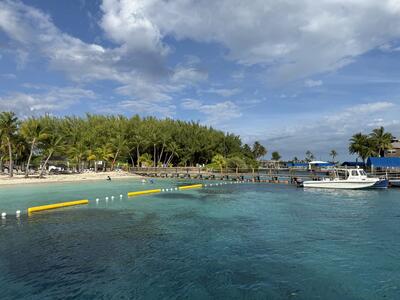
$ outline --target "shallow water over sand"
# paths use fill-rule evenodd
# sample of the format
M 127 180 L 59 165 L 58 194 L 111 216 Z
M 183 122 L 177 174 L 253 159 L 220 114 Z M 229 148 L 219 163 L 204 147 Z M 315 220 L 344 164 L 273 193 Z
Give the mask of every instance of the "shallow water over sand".
M 159 187 L 175 187 L 177 182 L 156 180 L 156 184 L 143 186 L 139 181 L 120 180 L 109 182 L 88 182 L 0 188 L 0 210 L 9 212 L 9 216 L 0 223 L 0 283 L 2 299 L 64 299 L 68 298 L 95 299 L 230 299 L 400 299 L 400 190 L 374 191 L 336 191 L 304 190 L 284 185 L 260 184 L 232 184 L 187 191 L 177 191 L 127 199 L 125 195 L 129 191 Z M 11 213 L 17 209 L 23 210 L 29 206 L 84 198 L 93 199 L 100 198 L 99 205 L 92 201 L 88 206 L 76 207 L 36 214 L 29 218 L 24 215 L 18 220 Z M 115 196 L 114 201 L 105 202 L 105 196 Z

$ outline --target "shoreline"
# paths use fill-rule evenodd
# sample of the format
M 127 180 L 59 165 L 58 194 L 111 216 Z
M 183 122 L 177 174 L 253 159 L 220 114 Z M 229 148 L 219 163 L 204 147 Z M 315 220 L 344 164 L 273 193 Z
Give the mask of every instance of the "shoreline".
M 24 175 L 14 175 L 14 177 L 10 178 L 5 175 L 0 176 L 0 187 L 5 186 L 9 186 L 31 184 L 39 184 L 56 183 L 79 182 L 101 180 L 106 180 L 107 176 L 110 176 L 112 180 L 125 179 L 140 179 L 145 177 L 138 175 L 126 172 L 117 172 L 112 172 L 87 173 L 73 174 L 48 175 L 43 178 L 33 177 L 25 178 Z

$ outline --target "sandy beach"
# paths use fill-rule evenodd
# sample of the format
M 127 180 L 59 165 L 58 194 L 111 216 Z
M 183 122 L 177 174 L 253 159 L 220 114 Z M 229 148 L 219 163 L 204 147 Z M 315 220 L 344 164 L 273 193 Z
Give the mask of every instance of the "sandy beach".
M 43 178 L 39 178 L 36 176 L 32 176 L 28 178 L 24 178 L 24 175 L 14 175 L 14 177 L 10 178 L 6 175 L 0 175 L 0 186 L 6 185 L 27 184 L 53 183 L 68 182 L 76 182 L 96 180 L 105 180 L 109 176 L 113 179 L 121 179 L 134 178 L 139 179 L 143 177 L 131 173 L 118 171 L 119 172 L 105 172 L 93 173 L 95 172 L 88 173 L 74 174 L 52 175 L 48 175 Z

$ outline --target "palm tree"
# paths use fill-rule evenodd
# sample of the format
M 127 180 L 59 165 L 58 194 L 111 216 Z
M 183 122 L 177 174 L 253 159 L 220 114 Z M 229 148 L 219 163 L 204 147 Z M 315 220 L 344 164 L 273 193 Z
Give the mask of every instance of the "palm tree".
M 214 156 L 212 160 L 212 164 L 219 168 L 220 168 L 221 175 L 225 166 L 226 168 L 226 160 L 222 155 L 218 154 Z
M 103 144 L 101 147 L 97 148 L 95 152 L 96 156 L 97 157 L 103 161 L 103 172 L 107 171 L 106 170 L 106 164 L 112 157 L 113 159 L 113 154 L 112 147 L 108 144 Z
M 267 154 L 267 150 L 260 142 L 256 141 L 255 141 L 253 145 L 253 153 L 256 159 L 258 159 L 266 155 Z
M 1 135 L 5 140 L 8 148 L 9 162 L 9 177 L 13 177 L 13 158 L 12 154 L 13 140 L 14 139 L 17 132 L 19 123 L 18 119 L 15 114 L 16 113 L 10 112 L 2 112 L 0 115 L 0 127 Z
M 392 134 L 387 132 L 385 132 L 384 127 L 380 126 L 382 127 L 374 129 L 370 135 L 371 141 L 374 146 L 376 149 L 376 151 L 379 156 L 380 157 L 384 155 L 384 151 L 388 149 L 391 149 L 392 145 L 391 142 L 393 138 Z
M 281 156 L 278 151 L 274 151 L 273 153 L 272 151 L 272 160 L 279 161 L 281 157 Z
M 43 140 L 47 137 L 47 133 L 46 130 L 38 120 L 34 118 L 31 118 L 22 123 L 21 128 L 21 134 L 26 140 L 30 145 L 30 151 L 25 171 L 25 177 L 27 178 L 29 175 L 29 170 L 30 164 L 35 148 L 39 142 Z
M 361 133 L 356 133 L 358 134 L 353 135 L 351 139 L 350 138 L 349 153 L 352 154 L 357 154 L 363 161 L 365 164 L 365 160 L 370 156 L 376 155 L 373 147 L 371 143 L 371 139 L 368 136 Z
M 335 158 L 338 154 L 336 150 L 332 149 L 334 150 L 331 150 L 329 155 L 332 157 L 332 162 L 335 163 Z
M 62 141 L 62 137 L 57 135 L 58 134 L 54 134 L 50 136 L 46 142 L 45 147 L 45 155 L 47 156 L 44 163 L 43 164 L 40 171 L 39 177 L 42 178 L 48 162 L 54 153 L 63 149 Z
M 313 161 L 315 158 L 314 154 L 309 150 L 307 150 L 306 153 L 306 159 L 304 159 L 308 162 Z

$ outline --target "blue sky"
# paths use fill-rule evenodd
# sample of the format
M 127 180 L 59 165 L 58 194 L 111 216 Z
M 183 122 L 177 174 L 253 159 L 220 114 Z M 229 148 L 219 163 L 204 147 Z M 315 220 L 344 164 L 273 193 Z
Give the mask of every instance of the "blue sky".
M 0 0 L 0 110 L 13 110 L 23 117 L 48 113 L 56 115 L 94 113 L 137 114 L 197 121 L 220 129 L 238 134 L 248 143 L 260 139 L 270 152 L 278 150 L 286 160 L 296 156 L 302 159 L 308 149 L 320 159 L 328 159 L 330 149 L 337 149 L 340 159 L 348 159 L 347 146 L 349 138 L 356 132 L 369 132 L 378 125 L 383 127 L 400 137 L 400 2 L 396 0 L 343 0 L 258 1 L 221 0 L 214 3 L 209 1 L 182 0 L 172 1 L 152 0 L 54 1 L 50 0 L 14 1 Z

